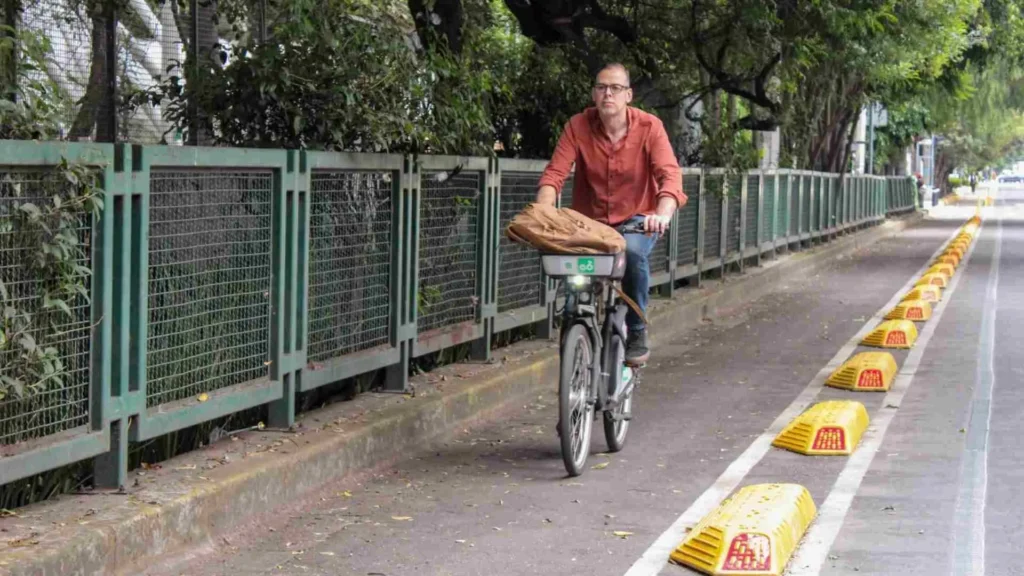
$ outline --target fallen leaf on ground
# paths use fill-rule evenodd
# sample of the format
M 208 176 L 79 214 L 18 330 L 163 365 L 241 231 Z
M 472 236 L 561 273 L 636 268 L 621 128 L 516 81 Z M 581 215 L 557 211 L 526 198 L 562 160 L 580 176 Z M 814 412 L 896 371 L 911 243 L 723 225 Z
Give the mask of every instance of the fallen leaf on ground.
M 598 470 L 599 469 L 603 469 L 609 466 L 609 462 L 603 462 L 596 465 L 592 466 L 592 469 Z
M 633 533 L 632 532 L 624 531 L 614 531 L 613 534 L 617 537 L 621 537 L 619 538 L 625 539 L 629 536 L 633 535 Z
M 392 520 L 399 521 L 411 521 L 413 517 L 405 516 L 391 516 Z
M 208 401 L 209 397 L 207 393 L 201 393 L 197 398 L 199 402 L 204 402 Z

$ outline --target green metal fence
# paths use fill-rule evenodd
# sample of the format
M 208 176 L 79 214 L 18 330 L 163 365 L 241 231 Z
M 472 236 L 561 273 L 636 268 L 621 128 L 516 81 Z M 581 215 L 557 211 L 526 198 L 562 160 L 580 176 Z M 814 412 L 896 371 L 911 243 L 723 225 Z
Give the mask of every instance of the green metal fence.
M 50 198 L 62 183 L 53 176 L 61 158 L 96 168 L 106 194 L 103 216 L 78 228 L 78 241 L 88 248 L 91 284 L 60 329 L 59 353 L 69 373 L 62 385 L 25 398 L 0 399 L 0 484 L 94 457 L 98 485 L 115 486 L 125 483 L 128 441 L 141 441 L 256 406 L 269 405 L 271 426 L 288 426 L 295 420 L 295 394 L 370 371 L 386 368 L 386 389 L 405 390 L 410 359 L 459 344 L 470 344 L 473 357 L 487 359 L 494 333 L 535 324 L 543 336 L 552 332 L 556 287 L 543 276 L 536 253 L 506 240 L 503 231 L 513 216 L 533 198 L 544 161 L 451 157 L 415 157 L 293 151 L 41 143 L 0 141 L 0 225 L 20 201 Z M 833 175 L 789 170 L 734 172 L 685 168 L 682 185 L 690 198 L 652 254 L 652 283 L 670 294 L 677 281 L 734 264 L 758 263 L 764 255 L 879 222 L 888 214 L 914 209 L 912 179 Z M 23 273 L 16 243 L 0 226 L 0 275 L 12 299 L 28 300 L 39 287 Z M 566 184 L 559 202 L 571 205 L 572 180 Z

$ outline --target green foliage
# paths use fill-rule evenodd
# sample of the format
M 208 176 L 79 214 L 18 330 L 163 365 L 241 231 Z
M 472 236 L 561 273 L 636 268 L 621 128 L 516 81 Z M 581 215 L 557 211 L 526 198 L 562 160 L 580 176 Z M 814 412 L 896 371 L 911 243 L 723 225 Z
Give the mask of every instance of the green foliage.
M 484 153 L 489 148 L 490 120 L 487 107 L 493 87 L 491 71 L 474 67 L 476 55 L 472 50 L 460 57 L 440 50 L 416 51 L 411 29 L 369 0 L 300 0 L 288 3 L 271 25 L 272 41 L 262 44 L 250 35 L 221 54 L 223 69 L 215 63 L 198 67 L 193 80 L 171 75 L 159 88 L 137 97 L 133 105 L 147 103 L 162 104 L 169 119 L 188 136 L 190 129 L 191 105 L 198 108 L 202 129 L 223 145 L 382 152 L 386 151 L 434 153 Z
M 60 135 L 59 121 L 66 112 L 67 102 L 58 85 L 46 75 L 46 64 L 53 51 L 47 36 L 39 32 L 0 26 L 0 70 L 15 70 L 14 82 L 0 85 L 0 139 L 27 139 L 48 140 L 57 139 Z
M 66 370 L 57 345 L 63 335 L 61 326 L 75 319 L 72 310 L 78 302 L 89 302 L 88 287 L 91 270 L 81 264 L 88 259 L 88 246 L 83 246 L 78 237 L 79 228 L 101 212 L 103 207 L 102 190 L 98 187 L 95 172 L 87 167 L 62 162 L 56 169 L 62 181 L 58 193 L 41 203 L 23 199 L 30 192 L 14 182 L 4 183 L 18 201 L 0 223 L 0 249 L 24 256 L 20 266 L 11 273 L 15 277 L 0 278 L 0 360 L 0 400 L 11 395 L 23 399 L 48 389 L 63 387 Z M 11 280 L 33 283 L 30 296 L 14 294 Z

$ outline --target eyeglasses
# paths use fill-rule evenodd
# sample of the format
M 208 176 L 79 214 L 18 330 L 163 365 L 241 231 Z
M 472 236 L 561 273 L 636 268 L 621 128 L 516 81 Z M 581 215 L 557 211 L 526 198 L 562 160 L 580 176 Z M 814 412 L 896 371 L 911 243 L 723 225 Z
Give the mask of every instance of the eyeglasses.
M 610 91 L 614 95 L 618 95 L 623 91 L 629 89 L 629 86 L 625 86 L 618 84 L 604 84 L 598 83 L 593 86 L 594 91 L 600 94 L 606 91 Z

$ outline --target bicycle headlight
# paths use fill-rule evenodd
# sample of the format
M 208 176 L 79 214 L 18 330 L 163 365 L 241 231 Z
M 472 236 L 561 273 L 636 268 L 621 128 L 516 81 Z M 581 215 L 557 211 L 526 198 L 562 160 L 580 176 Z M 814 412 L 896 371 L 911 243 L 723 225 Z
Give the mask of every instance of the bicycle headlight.
M 568 282 L 575 288 L 580 288 L 587 285 L 590 281 L 589 277 L 581 275 L 576 275 L 568 278 Z

